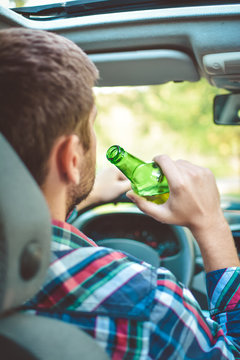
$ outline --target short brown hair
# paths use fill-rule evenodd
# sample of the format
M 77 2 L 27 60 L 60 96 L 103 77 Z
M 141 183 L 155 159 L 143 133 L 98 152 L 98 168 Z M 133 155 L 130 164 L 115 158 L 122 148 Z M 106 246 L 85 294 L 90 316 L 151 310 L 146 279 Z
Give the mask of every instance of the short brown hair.
M 55 140 L 60 136 L 76 133 L 80 136 L 83 145 L 87 150 L 89 138 L 88 118 L 94 102 L 92 88 L 98 76 L 97 69 L 87 56 L 77 45 L 63 37 L 55 34 L 39 30 L 14 28 L 0 31 L 0 130 L 12 145 L 20 156 L 40 186 L 44 183 L 47 172 L 47 164 L 51 149 Z

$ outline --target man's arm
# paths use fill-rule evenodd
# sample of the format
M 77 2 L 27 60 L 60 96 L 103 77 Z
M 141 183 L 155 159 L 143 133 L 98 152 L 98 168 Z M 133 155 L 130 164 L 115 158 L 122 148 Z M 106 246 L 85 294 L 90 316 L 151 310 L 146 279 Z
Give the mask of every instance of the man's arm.
M 94 186 L 91 192 L 87 198 L 76 206 L 78 211 L 87 207 L 91 205 L 96 204 L 103 202 L 108 202 L 115 199 L 119 196 L 124 193 L 130 189 L 130 183 L 128 179 L 115 167 L 111 166 L 112 167 L 107 168 L 99 173 L 97 175 L 95 181 Z
M 194 165 L 184 160 L 172 161 L 168 156 L 162 155 L 155 158 L 155 162 L 160 166 L 168 180 L 170 191 L 170 195 L 168 201 L 162 205 L 158 205 L 148 201 L 132 192 L 128 192 L 127 196 L 133 200 L 140 209 L 160 222 L 179 225 L 186 226 L 190 229 L 198 243 L 203 257 L 206 272 L 212 271 L 229 267 L 235 267 L 240 265 L 238 256 L 230 229 L 225 219 L 220 206 L 220 199 L 214 176 L 210 170 Z
M 214 176 L 209 170 L 191 164 L 183 160 L 173 161 L 168 156 L 157 156 L 154 160 L 159 164 L 168 180 L 170 191 L 169 199 L 165 204 L 159 205 L 152 203 L 131 192 L 127 194 L 137 205 L 140 209 L 161 222 L 185 226 L 191 230 L 200 247 L 207 275 L 207 284 L 209 303 L 209 308 L 212 319 L 208 319 L 206 328 L 193 300 L 184 300 L 184 292 L 188 291 L 183 289 L 183 297 L 176 296 L 177 301 L 173 301 L 175 294 L 180 293 L 174 284 L 170 287 L 171 282 L 165 281 L 158 284 L 169 287 L 169 289 L 160 289 L 159 296 L 162 302 L 163 294 L 173 292 L 166 304 L 173 303 L 173 311 L 176 323 L 181 317 L 185 309 L 188 313 L 185 318 L 187 322 L 195 325 L 189 328 L 188 342 L 183 343 L 176 337 L 176 343 L 180 342 L 183 347 L 189 343 L 195 344 L 184 350 L 186 354 L 190 353 L 193 347 L 195 354 L 211 354 L 220 358 L 229 359 L 234 355 L 236 359 L 240 359 L 239 351 L 240 345 L 239 333 L 240 313 L 240 276 L 239 259 L 231 232 L 220 206 L 220 200 Z M 180 326 L 182 333 L 189 327 L 183 322 Z M 159 323 L 162 327 L 162 318 Z M 183 304 L 179 303 L 183 298 Z M 176 312 L 179 307 L 179 314 Z

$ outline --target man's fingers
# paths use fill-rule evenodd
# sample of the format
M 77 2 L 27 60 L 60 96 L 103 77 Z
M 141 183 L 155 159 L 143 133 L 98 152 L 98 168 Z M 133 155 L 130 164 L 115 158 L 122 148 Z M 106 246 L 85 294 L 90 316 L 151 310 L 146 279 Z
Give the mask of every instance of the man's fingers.
M 169 213 L 168 209 L 165 205 L 159 205 L 147 200 L 144 198 L 139 196 L 132 191 L 130 191 L 125 195 L 129 198 L 137 205 L 139 209 L 143 211 L 145 213 L 154 218 L 158 221 L 165 223 L 166 222 L 170 222 Z
M 131 184 L 129 180 L 121 180 L 123 181 L 119 182 L 119 186 L 121 191 L 121 193 L 125 193 L 127 191 L 131 189 Z
M 170 188 L 176 186 L 179 182 L 181 178 L 181 176 L 178 167 L 175 165 L 177 164 L 166 155 L 159 155 L 155 157 L 154 156 L 154 161 L 159 165 L 162 170 L 168 181 L 169 185 Z

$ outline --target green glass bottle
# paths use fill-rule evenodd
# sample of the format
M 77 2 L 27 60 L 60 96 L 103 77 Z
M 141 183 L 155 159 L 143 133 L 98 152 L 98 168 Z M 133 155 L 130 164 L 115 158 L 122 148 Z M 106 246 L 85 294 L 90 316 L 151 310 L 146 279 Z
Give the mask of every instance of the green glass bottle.
M 139 195 L 144 197 L 153 202 L 160 204 L 166 202 L 169 196 L 169 189 L 166 177 L 165 177 L 160 168 L 155 162 L 146 163 L 130 154 L 118 145 L 112 145 L 107 151 L 106 155 L 108 160 L 121 170 L 122 172 L 131 182 L 132 189 Z

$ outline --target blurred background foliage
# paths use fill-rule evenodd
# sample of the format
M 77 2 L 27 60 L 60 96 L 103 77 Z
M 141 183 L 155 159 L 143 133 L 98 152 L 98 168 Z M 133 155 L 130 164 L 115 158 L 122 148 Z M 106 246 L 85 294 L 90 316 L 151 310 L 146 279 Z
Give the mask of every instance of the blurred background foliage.
M 234 184 L 231 192 L 239 192 L 240 160 L 240 128 L 236 126 L 221 126 L 213 124 L 213 100 L 214 96 L 225 92 L 209 85 L 205 79 L 199 82 L 195 83 L 184 82 L 180 83 L 171 83 L 155 86 L 103 88 L 96 88 L 95 91 L 98 110 L 98 115 L 95 127 L 98 139 L 98 165 L 100 169 L 106 163 L 105 156 L 106 149 L 113 144 L 118 144 L 146 161 L 150 161 L 155 154 L 166 153 L 174 159 L 184 158 L 200 165 L 209 167 L 218 178 L 231 178 Z
M 6 6 L 13 7 L 20 7 L 24 6 L 27 2 L 27 0 L 2 0 L 5 1 L 7 3 Z

